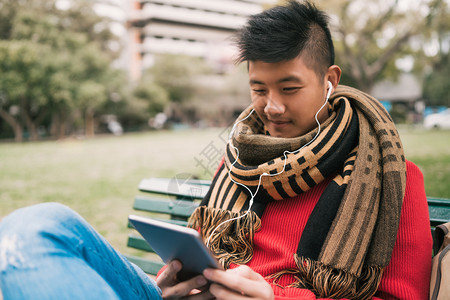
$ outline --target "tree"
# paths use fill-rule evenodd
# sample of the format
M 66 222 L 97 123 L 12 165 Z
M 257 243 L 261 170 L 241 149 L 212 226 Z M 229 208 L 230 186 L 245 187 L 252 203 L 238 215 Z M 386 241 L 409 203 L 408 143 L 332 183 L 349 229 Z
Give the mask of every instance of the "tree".
M 428 54 L 426 48 L 423 53 L 425 64 L 425 78 L 423 86 L 424 98 L 427 104 L 433 106 L 445 106 L 450 107 L 450 82 L 448 79 L 450 76 L 450 7 L 449 3 L 441 0 L 436 0 L 437 4 L 433 6 L 433 13 L 434 17 L 428 20 L 433 30 L 423 32 L 422 40 L 422 44 L 429 44 L 433 45 L 433 50 L 428 50 Z
M 434 66 L 433 72 L 429 72 L 425 78 L 423 86 L 424 94 L 424 98 L 426 101 L 427 105 L 434 106 L 443 106 L 450 107 L 450 83 L 449 79 L 450 75 L 450 57 L 447 53 L 447 55 L 442 57 L 441 64 Z
M 76 85 L 74 92 L 75 96 L 75 106 L 85 114 L 85 132 L 86 136 L 90 137 L 94 135 L 94 123 L 95 111 L 102 106 L 105 101 L 107 101 L 113 91 L 116 92 L 120 91 L 120 86 L 114 86 L 109 83 L 114 82 L 118 83 L 113 77 L 120 75 L 110 68 L 110 59 L 102 55 L 102 51 L 93 43 L 84 47 L 75 53 L 72 76 Z
M 195 93 L 196 85 L 196 80 L 200 75 L 212 72 L 205 62 L 198 58 L 180 55 L 165 54 L 156 57 L 155 65 L 148 71 L 148 80 L 152 80 L 156 84 L 167 90 L 170 100 L 177 103 L 190 100 Z
M 53 89 L 54 78 L 52 72 L 53 61 L 46 58 L 45 53 L 48 53 L 49 48 L 44 46 L 36 45 L 26 41 L 12 41 L 14 42 L 4 41 L 0 43 L 0 70 L 3 75 L 0 79 L 0 90 L 2 93 L 2 101 L 0 107 L 0 115 L 13 129 L 16 141 L 21 141 L 23 129 L 21 122 L 22 119 L 28 128 L 32 139 L 37 139 L 37 127 L 49 111 L 46 108 L 50 107 L 51 98 L 46 97 L 47 92 Z
M 138 85 L 134 90 L 133 96 L 136 103 L 140 103 L 144 109 L 150 116 L 155 116 L 158 112 L 163 112 L 165 108 L 169 103 L 169 97 L 168 93 L 165 89 L 154 83 L 145 79 L 147 78 L 144 76 Z
M 93 12 L 92 3 L 85 1 L 74 2 L 72 9 L 63 10 L 56 8 L 56 1 L 38 1 L 24 0 L 22 1 L 0 1 L 0 39 L 0 70 L 4 76 L 0 81 L 0 116 L 14 129 L 16 140 L 21 140 L 23 126 L 26 126 L 33 140 L 38 138 L 37 127 L 46 119 L 51 119 L 59 128 L 51 131 L 62 133 L 67 126 L 67 120 L 74 111 L 81 110 L 85 116 L 87 135 L 93 135 L 95 110 L 121 87 L 114 78 L 121 77 L 120 73 L 110 67 L 112 60 L 117 54 L 108 47 L 113 37 L 106 24 L 107 20 L 98 16 Z
M 419 0 L 415 1 L 403 0 L 324 0 L 317 3 L 331 16 L 331 29 L 335 46 L 336 62 L 343 70 L 341 83 L 353 86 L 369 93 L 376 82 L 386 78 L 394 79 L 402 72 L 396 64 L 397 59 L 407 56 L 414 57 L 415 71 L 420 74 L 428 63 L 423 54 L 423 44 L 431 41 L 423 35 L 447 37 L 439 40 L 448 46 L 448 25 L 449 21 L 448 0 Z M 419 47 L 412 47 L 413 41 L 419 41 Z M 279 4 L 287 3 L 287 0 L 278 0 Z M 445 56 L 442 62 L 446 61 Z
M 171 121 L 178 122 L 193 121 L 196 113 L 192 103 L 198 95 L 199 89 L 203 88 L 200 82 L 204 76 L 212 74 L 212 70 L 203 59 L 182 55 L 164 54 L 156 56 L 155 63 L 146 73 L 143 79 L 144 84 L 151 85 L 153 90 L 157 86 L 165 90 L 169 101 L 165 106 L 165 110 L 172 119 Z M 154 96 L 150 101 L 157 101 Z M 158 102 L 164 101 L 162 97 Z
M 442 1 L 434 1 L 427 3 L 419 3 L 415 8 L 413 3 L 408 9 L 400 6 L 398 0 L 382 1 L 340 0 L 332 2 L 328 8 L 330 12 L 335 13 L 333 25 L 336 39 L 335 43 L 337 60 L 348 77 L 343 77 L 344 81 L 351 82 L 364 91 L 370 91 L 376 81 L 390 75 L 395 76 L 400 72 L 395 65 L 395 60 L 407 54 L 415 53 L 421 50 L 415 50 L 410 47 L 410 39 L 431 28 L 431 21 L 435 16 L 434 12 L 442 7 Z

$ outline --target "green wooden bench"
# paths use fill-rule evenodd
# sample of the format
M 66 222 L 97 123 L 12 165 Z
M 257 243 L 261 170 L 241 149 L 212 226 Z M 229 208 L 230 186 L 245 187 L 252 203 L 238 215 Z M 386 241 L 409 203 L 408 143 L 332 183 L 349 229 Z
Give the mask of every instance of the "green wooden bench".
M 133 207 L 140 214 L 155 219 L 162 220 L 179 225 L 186 226 L 189 217 L 198 205 L 200 201 L 206 194 L 210 185 L 210 181 L 198 180 L 186 180 L 162 178 L 151 178 L 142 180 L 138 188 L 143 194 L 136 196 Z M 126 255 L 127 258 L 142 268 L 148 274 L 155 275 L 164 264 L 145 241 L 134 229 L 129 229 L 133 232 L 129 234 L 127 246 L 139 250 L 137 255 Z M 450 199 L 443 199 L 427 197 L 430 216 L 430 224 L 432 232 L 437 225 L 450 221 Z M 127 225 L 132 228 L 131 224 Z
M 138 187 L 142 194 L 135 197 L 133 208 L 141 215 L 183 226 L 187 226 L 187 220 L 198 205 L 200 201 L 206 194 L 209 188 L 211 182 L 202 180 L 189 180 L 161 178 L 142 179 Z M 136 249 L 142 250 L 140 254 L 144 256 L 128 255 L 124 255 L 130 260 L 140 267 L 148 274 L 155 275 L 164 264 L 160 258 L 155 254 L 153 250 L 140 235 L 133 228 L 128 237 L 127 246 Z M 145 256 L 145 252 L 154 254 Z M 132 225 L 128 223 L 128 227 L 132 228 Z

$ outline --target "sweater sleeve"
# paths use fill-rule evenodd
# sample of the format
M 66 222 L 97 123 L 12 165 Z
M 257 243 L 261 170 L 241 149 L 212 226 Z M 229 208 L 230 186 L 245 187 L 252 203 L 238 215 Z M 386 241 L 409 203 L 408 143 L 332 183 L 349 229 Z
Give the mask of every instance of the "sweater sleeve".
M 384 272 L 377 294 L 378 298 L 373 298 L 386 300 L 393 299 L 427 299 L 429 291 L 429 284 L 431 268 L 432 250 L 432 240 L 430 226 L 428 206 L 424 186 L 423 175 L 417 166 L 411 162 L 407 161 L 407 176 L 406 189 L 402 209 L 396 243 L 394 247 L 391 260 Z

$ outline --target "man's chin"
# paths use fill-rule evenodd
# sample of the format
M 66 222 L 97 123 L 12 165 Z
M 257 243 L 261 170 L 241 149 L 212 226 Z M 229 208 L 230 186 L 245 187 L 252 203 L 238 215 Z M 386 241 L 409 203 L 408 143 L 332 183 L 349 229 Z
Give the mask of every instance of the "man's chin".
M 288 130 L 282 130 L 268 129 L 269 134 L 273 137 L 284 138 L 289 138 L 294 137 L 293 133 Z

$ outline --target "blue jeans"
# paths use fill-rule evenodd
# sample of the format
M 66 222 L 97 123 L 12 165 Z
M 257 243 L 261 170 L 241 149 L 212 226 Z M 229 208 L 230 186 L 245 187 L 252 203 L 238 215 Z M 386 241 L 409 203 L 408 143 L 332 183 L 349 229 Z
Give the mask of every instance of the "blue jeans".
M 154 281 L 149 278 L 144 272 L 121 255 L 83 219 L 77 213 L 62 205 L 54 203 L 45 203 L 20 209 L 5 217 L 0 224 L 0 286 L 4 299 L 108 299 L 161 299 L 161 291 Z

